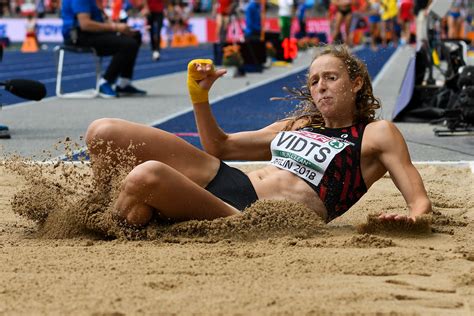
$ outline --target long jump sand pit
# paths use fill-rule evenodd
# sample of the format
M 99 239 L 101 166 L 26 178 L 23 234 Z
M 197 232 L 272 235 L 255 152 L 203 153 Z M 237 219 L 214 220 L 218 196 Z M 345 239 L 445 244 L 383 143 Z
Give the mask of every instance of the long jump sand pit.
M 405 202 L 387 175 L 376 183 L 356 206 L 343 216 L 326 225 L 304 207 L 283 201 L 257 203 L 242 215 L 213 221 L 177 223 L 154 223 L 143 230 L 130 230 L 119 225 L 111 215 L 110 201 L 114 198 L 114 186 L 106 193 L 97 191 L 91 184 L 90 168 L 86 165 L 23 164 L 18 162 L 0 168 L 0 315 L 69 315 L 228 314 L 253 315 L 286 314 L 303 315 L 474 315 L 474 176 L 469 166 L 417 165 L 433 203 L 434 213 L 411 226 L 382 227 L 368 216 L 381 211 L 406 213 Z

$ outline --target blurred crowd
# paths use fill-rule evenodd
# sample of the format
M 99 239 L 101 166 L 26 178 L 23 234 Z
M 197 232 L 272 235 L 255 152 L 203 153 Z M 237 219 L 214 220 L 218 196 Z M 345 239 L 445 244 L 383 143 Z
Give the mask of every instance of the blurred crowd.
M 0 0 L 0 15 L 6 17 L 14 17 L 23 16 L 25 12 L 34 12 L 39 17 L 43 17 L 47 14 L 58 14 L 60 5 L 60 0 Z
M 331 0 L 328 10 L 328 15 L 331 25 L 333 41 L 345 42 L 350 45 L 356 43 L 361 35 L 357 31 L 362 31 L 369 34 L 371 46 L 375 48 L 379 44 L 385 45 L 389 44 L 394 46 L 414 43 L 417 38 L 426 39 L 428 30 L 439 32 L 441 39 L 465 39 L 469 33 L 473 31 L 474 1 L 470 0 Z M 450 8 L 444 16 L 430 15 L 431 9 L 437 1 L 442 1 Z
M 32 11 L 40 18 L 49 15 L 58 16 L 60 10 L 61 0 L 0 0 L 0 16 L 9 17 L 17 17 L 24 16 L 26 11 L 28 13 Z M 168 0 L 167 3 L 172 6 L 176 5 L 188 7 L 191 12 L 197 14 L 212 15 L 216 10 L 219 0 Z M 138 16 L 146 0 L 122 0 L 123 6 L 131 16 Z M 321 16 L 325 14 L 329 5 L 330 0 L 310 0 L 306 3 L 310 3 L 313 9 L 312 13 L 317 16 Z M 235 3 L 235 7 L 237 8 L 237 12 L 244 13 L 246 6 L 252 1 L 248 0 L 228 0 Z M 269 14 L 277 14 L 278 6 L 278 0 L 267 0 L 267 9 Z M 96 0 L 105 8 L 112 6 L 113 0 Z
M 281 32 L 286 33 L 290 32 L 291 21 L 297 20 L 299 27 L 296 37 L 306 35 L 305 19 L 309 17 L 327 17 L 330 23 L 330 35 L 328 41 L 337 42 L 344 42 L 350 46 L 359 44 L 363 41 L 369 42 L 371 46 L 375 48 L 379 45 L 404 45 L 408 43 L 414 43 L 417 37 L 427 37 L 419 32 L 424 33 L 427 27 L 436 29 L 440 34 L 441 38 L 467 38 L 474 31 L 474 1 L 468 0 L 266 0 L 265 15 L 279 17 Z M 185 27 L 186 21 L 193 15 L 204 15 L 215 19 L 217 24 L 219 41 L 224 41 L 225 29 L 229 23 L 229 16 L 234 15 L 242 19 L 253 11 L 253 17 L 256 17 L 260 9 L 255 3 L 261 4 L 261 0 L 162 0 L 165 4 L 164 17 L 180 27 Z M 6 17 L 15 17 L 32 15 L 41 18 L 47 15 L 59 16 L 61 0 L 0 0 L 0 14 Z M 436 20 L 436 24 L 428 26 L 426 22 L 430 5 L 437 1 L 448 1 L 452 4 L 448 13 Z M 127 17 L 145 17 L 143 9 L 147 0 L 122 0 L 122 10 Z M 96 0 L 102 8 L 110 8 L 115 0 Z M 257 31 L 259 27 L 255 26 L 256 18 L 246 19 L 246 23 L 252 21 Z M 223 8 L 230 8 L 227 13 Z

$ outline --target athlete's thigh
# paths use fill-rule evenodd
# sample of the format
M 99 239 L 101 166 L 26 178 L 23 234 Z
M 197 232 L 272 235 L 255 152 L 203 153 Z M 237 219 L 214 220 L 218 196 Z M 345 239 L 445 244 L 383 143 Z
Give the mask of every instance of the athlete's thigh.
M 216 16 L 216 26 L 218 30 L 220 26 L 222 26 L 223 21 L 223 17 L 222 15 L 218 13 Z
M 151 173 L 155 172 L 154 176 L 158 179 L 157 185 L 150 187 L 146 194 L 147 203 L 158 211 L 162 217 L 178 220 L 184 220 L 197 219 L 199 220 L 208 219 L 208 220 L 237 214 L 241 214 L 238 210 L 218 198 L 176 170 L 164 164 L 153 163 L 149 163 Z M 152 167 L 157 165 L 158 168 Z
M 113 144 L 119 148 L 129 148 L 129 144 L 133 144 L 133 153 L 137 159 L 137 163 L 153 160 L 162 162 L 177 170 L 195 182 L 201 185 L 208 183 L 218 170 L 220 163 L 217 158 L 201 150 L 187 142 L 181 138 L 173 134 L 154 127 L 118 119 L 114 119 L 111 124 L 116 125 L 111 127 L 114 131 L 112 140 Z
M 335 16 L 335 24 L 336 30 L 337 32 L 341 31 L 339 29 L 342 23 L 343 19 L 343 18 L 342 14 L 338 11 Z
M 346 30 L 350 30 L 351 29 L 352 19 L 352 13 L 347 14 L 344 18 L 345 28 Z

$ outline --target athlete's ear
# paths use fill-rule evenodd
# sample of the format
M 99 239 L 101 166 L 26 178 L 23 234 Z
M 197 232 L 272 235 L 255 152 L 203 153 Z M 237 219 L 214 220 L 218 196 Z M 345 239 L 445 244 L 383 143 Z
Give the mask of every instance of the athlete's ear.
M 363 86 L 364 82 L 362 78 L 363 77 L 357 76 L 353 82 L 353 85 L 352 90 L 354 93 L 358 93 L 358 91 L 360 91 Z

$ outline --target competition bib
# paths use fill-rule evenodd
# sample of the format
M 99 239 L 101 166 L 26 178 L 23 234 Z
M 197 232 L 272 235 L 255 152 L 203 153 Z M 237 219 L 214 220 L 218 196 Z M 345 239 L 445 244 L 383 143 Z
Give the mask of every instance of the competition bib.
M 271 143 L 272 159 L 270 163 L 275 166 L 293 173 L 311 183 L 317 186 L 321 180 L 328 166 L 337 154 L 350 144 L 342 141 L 338 139 L 312 132 L 302 131 L 285 131 L 279 133 Z

